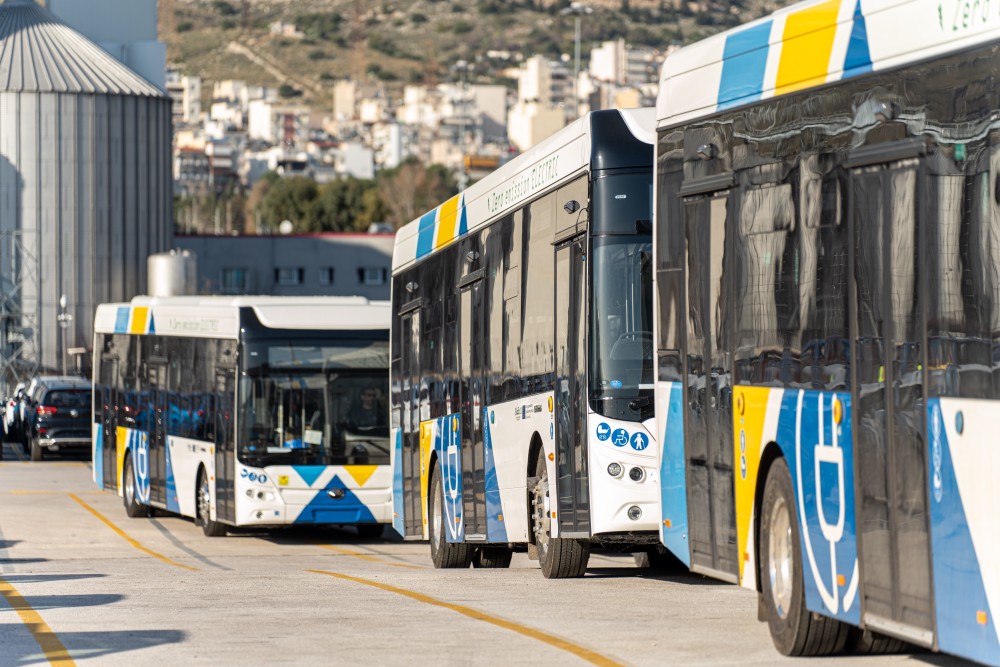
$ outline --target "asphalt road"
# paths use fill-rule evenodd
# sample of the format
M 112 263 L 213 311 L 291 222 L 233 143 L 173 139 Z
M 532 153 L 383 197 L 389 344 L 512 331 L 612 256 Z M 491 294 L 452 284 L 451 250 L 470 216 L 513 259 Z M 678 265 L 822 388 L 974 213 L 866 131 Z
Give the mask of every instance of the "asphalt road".
M 95 489 L 87 460 L 23 461 L 6 445 L 0 468 L 0 666 L 43 665 L 299 665 L 774 665 L 946 665 L 966 663 L 927 653 L 792 661 L 775 652 L 765 625 L 757 622 L 754 593 L 682 571 L 654 574 L 636 569 L 630 557 L 596 553 L 583 580 L 545 581 L 535 563 L 518 553 L 510 570 L 433 570 L 426 543 L 402 542 L 390 529 L 381 541 L 361 541 L 351 529 L 243 531 L 221 538 L 206 538 L 191 521 L 173 516 L 127 519 L 119 497 Z

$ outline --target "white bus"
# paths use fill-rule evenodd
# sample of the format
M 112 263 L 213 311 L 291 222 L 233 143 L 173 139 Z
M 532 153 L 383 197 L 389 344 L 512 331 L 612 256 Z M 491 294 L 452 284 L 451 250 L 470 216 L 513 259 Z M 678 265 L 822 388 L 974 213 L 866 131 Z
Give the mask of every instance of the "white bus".
M 143 516 L 151 507 L 194 518 L 208 536 L 223 536 L 230 526 L 279 526 L 293 524 L 351 524 L 365 537 L 376 537 L 392 518 L 388 441 L 388 304 L 357 297 L 254 297 L 137 297 L 129 303 L 99 305 L 95 319 L 94 362 L 93 465 L 95 483 L 122 496 L 128 516 Z
M 517 548 L 540 560 L 545 577 L 583 576 L 592 544 L 623 551 L 643 550 L 657 545 L 658 493 L 655 447 L 651 446 L 653 418 L 651 255 L 653 111 L 599 111 L 583 117 L 399 231 L 393 258 L 392 403 L 395 529 L 407 538 L 430 540 L 432 559 L 436 567 L 506 567 Z
M 1000 506 L 995 489 L 1000 469 L 1000 180 L 1000 14 L 997 3 L 947 0 L 812 0 L 679 50 L 664 62 L 658 98 L 656 268 L 659 443 L 662 451 L 663 543 L 694 570 L 759 591 L 759 610 L 779 651 L 789 656 L 898 650 L 902 641 L 1000 666 Z

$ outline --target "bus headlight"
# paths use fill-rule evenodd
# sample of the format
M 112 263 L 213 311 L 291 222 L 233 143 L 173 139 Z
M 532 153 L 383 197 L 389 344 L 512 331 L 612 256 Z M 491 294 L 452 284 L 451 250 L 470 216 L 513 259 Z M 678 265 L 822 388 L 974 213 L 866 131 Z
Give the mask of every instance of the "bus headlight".
M 637 506 L 633 506 L 628 509 L 627 514 L 629 519 L 636 521 L 640 519 L 642 515 L 641 508 Z
M 621 476 L 623 469 L 621 465 L 617 462 L 613 462 L 608 465 L 607 471 L 609 475 L 613 477 L 617 477 Z
M 644 470 L 640 467 L 632 467 L 629 471 L 629 476 L 631 480 L 637 482 L 641 481 L 644 477 Z

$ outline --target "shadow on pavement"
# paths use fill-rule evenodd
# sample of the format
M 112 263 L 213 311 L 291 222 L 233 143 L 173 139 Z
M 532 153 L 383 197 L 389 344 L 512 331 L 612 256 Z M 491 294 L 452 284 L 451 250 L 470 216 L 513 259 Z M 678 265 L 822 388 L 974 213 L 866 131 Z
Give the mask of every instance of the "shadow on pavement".
M 7 549 L 19 544 L 22 540 L 0 540 L 0 550 Z
M 650 580 L 699 586 L 710 586 L 731 587 L 731 584 L 682 569 L 652 569 L 625 567 L 589 567 L 586 572 L 586 578 L 640 578 Z
M 0 575 L 5 580 L 12 584 L 37 583 L 59 581 L 80 580 L 85 579 L 102 578 L 109 575 L 96 573 L 90 574 L 41 574 L 37 573 L 27 574 L 16 574 L 8 573 Z
M 177 630 L 123 631 L 102 631 L 58 633 L 57 637 L 67 649 L 74 660 L 93 659 L 169 644 L 176 644 L 185 640 L 185 633 Z M 41 654 L 37 645 L 33 646 L 29 643 L 20 643 L 4 648 L 3 664 L 20 666 L 49 664 L 49 660 Z
M 100 606 L 117 603 L 125 599 L 125 595 L 115 594 L 49 595 L 26 595 L 22 594 L 34 610 L 39 612 L 47 610 L 66 608 L 80 608 Z
M 28 564 L 49 562 L 49 559 L 45 558 L 0 558 L 0 564 Z

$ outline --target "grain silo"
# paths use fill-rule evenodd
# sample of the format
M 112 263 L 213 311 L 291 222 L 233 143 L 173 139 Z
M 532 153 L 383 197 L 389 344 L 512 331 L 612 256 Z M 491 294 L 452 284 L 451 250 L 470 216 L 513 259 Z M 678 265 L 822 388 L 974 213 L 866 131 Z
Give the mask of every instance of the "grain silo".
M 168 248 L 172 230 L 171 103 L 165 94 L 31 0 L 8 0 L 0 6 L 0 385 L 9 384 L 38 370 L 59 370 L 63 364 L 74 367 L 65 350 L 91 347 L 93 313 L 98 302 L 125 301 L 146 290 L 146 257 Z

